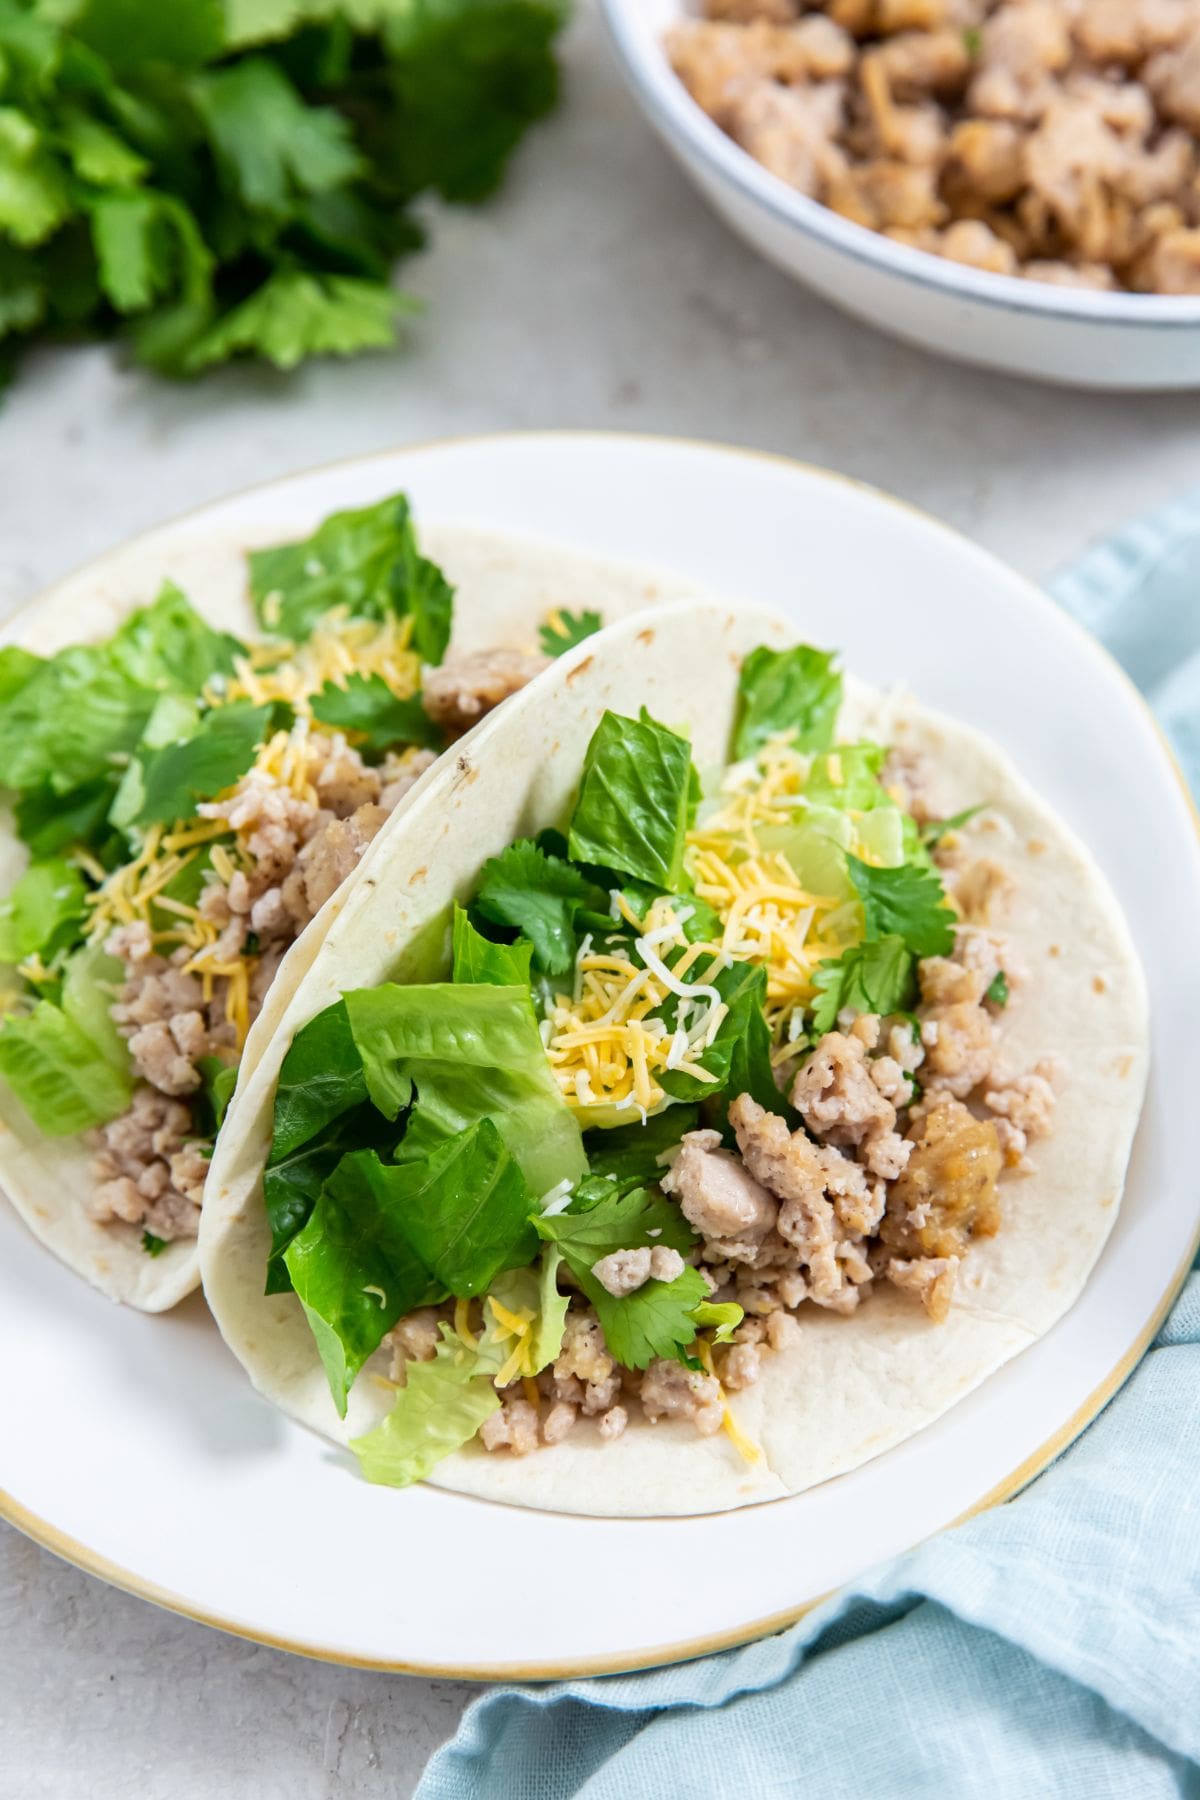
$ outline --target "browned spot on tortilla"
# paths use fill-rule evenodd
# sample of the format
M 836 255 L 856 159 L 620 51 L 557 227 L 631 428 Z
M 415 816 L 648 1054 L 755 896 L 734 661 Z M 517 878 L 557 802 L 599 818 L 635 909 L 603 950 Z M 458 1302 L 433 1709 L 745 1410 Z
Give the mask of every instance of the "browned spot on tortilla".
M 994 816 L 989 813 L 982 818 L 979 823 L 979 827 L 980 831 L 989 832 L 993 833 L 999 830 L 999 822 Z
M 1027 849 L 1028 854 L 1032 856 L 1039 856 L 1045 853 L 1047 846 L 1044 840 L 1036 839 L 1028 840 Z
M 638 633 L 636 641 L 640 644 L 650 645 L 654 642 L 656 633 L 654 628 L 647 628 Z
M 1107 992 L 1107 985 L 1102 976 L 1097 975 L 1093 979 L 1092 985 L 1094 993 L 1101 994 Z
M 1099 1202 L 1100 1207 L 1103 1209 L 1109 1208 L 1115 1204 L 1117 1196 L 1114 1194 L 1109 1194 L 1102 1197 Z
M 1134 1064 L 1134 1057 L 1128 1053 L 1117 1058 L 1113 1066 L 1119 1077 L 1124 1079 L 1131 1071 Z
M 1048 954 L 1055 959 L 1061 955 L 1061 947 L 1055 943 L 1049 946 Z
M 573 686 L 592 666 L 594 659 L 593 655 L 588 655 L 585 659 L 569 671 L 566 678 L 568 686 Z
M 428 866 L 421 866 L 409 877 L 409 885 L 415 885 L 422 881 L 427 877 L 428 871 Z

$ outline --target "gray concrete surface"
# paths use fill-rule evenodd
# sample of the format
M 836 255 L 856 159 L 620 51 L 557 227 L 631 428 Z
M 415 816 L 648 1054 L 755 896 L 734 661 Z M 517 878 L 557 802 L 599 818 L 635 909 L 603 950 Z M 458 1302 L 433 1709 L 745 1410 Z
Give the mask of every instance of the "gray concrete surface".
M 512 426 L 597 426 L 740 441 L 836 468 L 879 484 L 944 517 L 1036 577 L 1127 516 L 1200 479 L 1200 398 L 1078 396 L 941 365 L 843 318 L 749 255 L 703 207 L 637 117 L 587 6 L 569 41 L 566 107 L 526 148 L 503 199 L 484 212 L 438 219 L 434 249 L 408 267 L 407 282 L 428 304 L 402 357 L 312 368 L 290 378 L 235 370 L 191 388 L 174 388 L 122 368 L 103 350 L 39 353 L 0 410 L 0 609 L 132 532 L 250 482 L 398 442 Z M 0 1529 L 0 1800 L 262 1800 L 410 1794 L 431 1749 L 451 1731 L 472 1690 L 462 1685 L 346 1672 L 244 1644 L 111 1591 Z

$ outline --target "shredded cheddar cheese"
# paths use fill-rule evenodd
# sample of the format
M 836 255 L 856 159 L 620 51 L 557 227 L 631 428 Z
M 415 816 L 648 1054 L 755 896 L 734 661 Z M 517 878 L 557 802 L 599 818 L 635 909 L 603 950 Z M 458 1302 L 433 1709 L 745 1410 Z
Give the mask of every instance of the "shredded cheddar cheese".
M 249 656 L 236 659 L 233 678 L 220 684 L 212 683 L 205 695 L 213 703 L 243 699 L 257 705 L 283 700 L 302 716 L 311 717 L 311 701 L 328 682 L 345 687 L 348 675 L 379 676 L 400 699 L 412 697 L 420 687 L 421 659 L 412 646 L 412 616 L 378 622 L 349 619 L 340 609 L 333 611 L 305 644 L 298 646 L 279 642 L 252 647 Z
M 706 1372 L 717 1381 L 723 1406 L 722 1428 L 730 1438 L 738 1452 L 748 1464 L 756 1464 L 764 1458 L 761 1446 L 740 1429 L 727 1402 L 726 1396 L 715 1367 L 711 1345 L 708 1339 L 698 1335 L 694 1344 L 695 1351 Z

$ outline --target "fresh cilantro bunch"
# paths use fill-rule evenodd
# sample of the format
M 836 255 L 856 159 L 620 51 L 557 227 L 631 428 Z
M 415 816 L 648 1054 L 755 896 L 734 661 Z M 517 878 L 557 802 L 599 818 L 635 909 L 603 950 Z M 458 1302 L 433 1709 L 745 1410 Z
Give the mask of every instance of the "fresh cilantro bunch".
M 389 282 L 392 264 L 423 241 L 410 204 L 430 191 L 453 202 L 477 202 L 494 190 L 525 127 L 552 108 L 558 91 L 553 42 L 565 19 L 564 0 L 11 0 L 0 0 L 0 355 L 10 366 L 31 336 L 123 335 L 138 359 L 168 376 L 191 376 L 239 354 L 259 356 L 287 370 L 312 354 L 350 354 L 393 344 L 400 316 L 414 305 Z

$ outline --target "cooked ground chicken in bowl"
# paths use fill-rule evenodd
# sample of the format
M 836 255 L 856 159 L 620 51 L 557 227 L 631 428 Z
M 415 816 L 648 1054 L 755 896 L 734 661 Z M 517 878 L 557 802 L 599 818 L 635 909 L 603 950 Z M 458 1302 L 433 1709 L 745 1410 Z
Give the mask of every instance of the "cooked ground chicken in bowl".
M 1080 288 L 1180 295 L 1200 294 L 1200 0 L 825 0 L 703 0 L 704 17 L 674 26 L 666 43 L 674 69 L 701 108 L 768 171 L 842 216 L 902 243 L 987 272 Z

